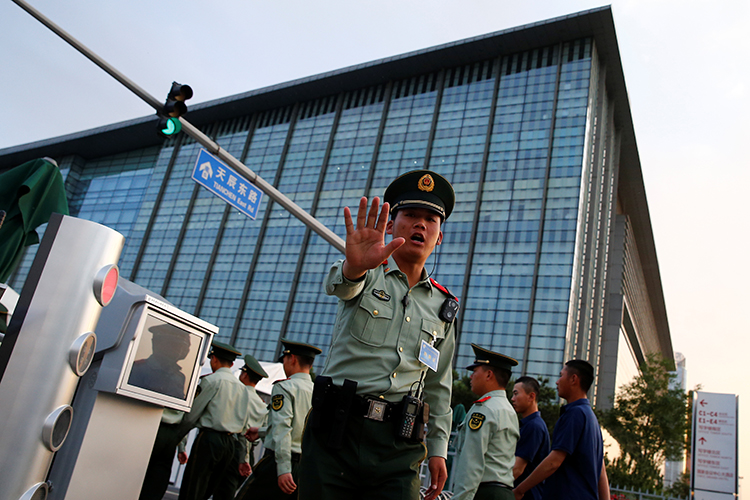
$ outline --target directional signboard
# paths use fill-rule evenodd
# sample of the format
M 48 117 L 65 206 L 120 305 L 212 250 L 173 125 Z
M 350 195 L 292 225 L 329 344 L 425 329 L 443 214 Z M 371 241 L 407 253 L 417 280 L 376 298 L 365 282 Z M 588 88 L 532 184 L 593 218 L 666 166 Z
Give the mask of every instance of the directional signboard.
M 733 499 L 737 491 L 737 432 L 738 420 L 736 395 L 711 393 L 698 391 L 694 403 L 693 418 L 692 486 L 695 500 L 712 500 Z
M 257 215 L 263 192 L 254 185 L 242 177 L 231 168 L 209 153 L 205 149 L 201 149 L 192 174 L 192 179 L 207 188 L 216 195 L 254 220 Z

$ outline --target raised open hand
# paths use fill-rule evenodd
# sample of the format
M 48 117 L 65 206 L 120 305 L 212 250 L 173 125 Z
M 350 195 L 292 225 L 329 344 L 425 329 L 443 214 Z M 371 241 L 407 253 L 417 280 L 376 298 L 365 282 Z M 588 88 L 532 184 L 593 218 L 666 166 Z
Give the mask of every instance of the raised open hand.
M 395 238 L 386 246 L 384 242 L 384 237 L 389 214 L 389 203 L 384 203 L 378 217 L 379 197 L 374 198 L 368 212 L 367 207 L 367 197 L 362 197 L 358 208 L 356 228 L 353 223 L 349 207 L 344 208 L 346 231 L 346 258 L 342 271 L 347 279 L 357 279 L 364 275 L 368 270 L 376 267 L 384 261 L 399 247 L 405 243 L 404 237 Z

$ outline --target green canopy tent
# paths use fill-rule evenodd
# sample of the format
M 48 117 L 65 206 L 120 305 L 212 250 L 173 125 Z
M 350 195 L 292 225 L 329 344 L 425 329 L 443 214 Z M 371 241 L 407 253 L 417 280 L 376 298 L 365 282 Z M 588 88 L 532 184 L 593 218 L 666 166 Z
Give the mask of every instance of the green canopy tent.
M 52 213 L 69 214 L 63 179 L 59 169 L 54 163 L 45 159 L 37 159 L 26 163 L 0 174 L 0 210 L 7 212 L 0 228 L 0 283 L 5 283 L 18 264 L 26 246 L 39 243 L 39 237 L 35 229 L 48 221 Z

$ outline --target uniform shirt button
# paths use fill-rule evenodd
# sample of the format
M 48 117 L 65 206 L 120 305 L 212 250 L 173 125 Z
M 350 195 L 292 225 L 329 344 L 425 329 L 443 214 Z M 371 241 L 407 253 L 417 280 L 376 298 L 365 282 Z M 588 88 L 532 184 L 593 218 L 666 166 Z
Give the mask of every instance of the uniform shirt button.
M 399 347 L 399 352 L 403 352 L 403 347 Z
M 379 314 L 378 310 L 374 310 L 373 313 L 373 315 L 377 315 Z
M 393 378 L 396 378 L 397 375 L 394 371 L 393 376 Z
M 410 317 L 406 317 L 406 321 L 409 322 L 410 322 Z

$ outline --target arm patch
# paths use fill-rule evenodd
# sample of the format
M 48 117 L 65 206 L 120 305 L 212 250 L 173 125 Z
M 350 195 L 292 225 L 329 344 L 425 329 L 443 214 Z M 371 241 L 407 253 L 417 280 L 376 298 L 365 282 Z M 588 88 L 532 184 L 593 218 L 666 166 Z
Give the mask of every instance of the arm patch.
M 468 425 L 471 430 L 475 431 L 479 430 L 482 426 L 485 419 L 485 415 L 480 413 L 473 413 L 470 418 Z

